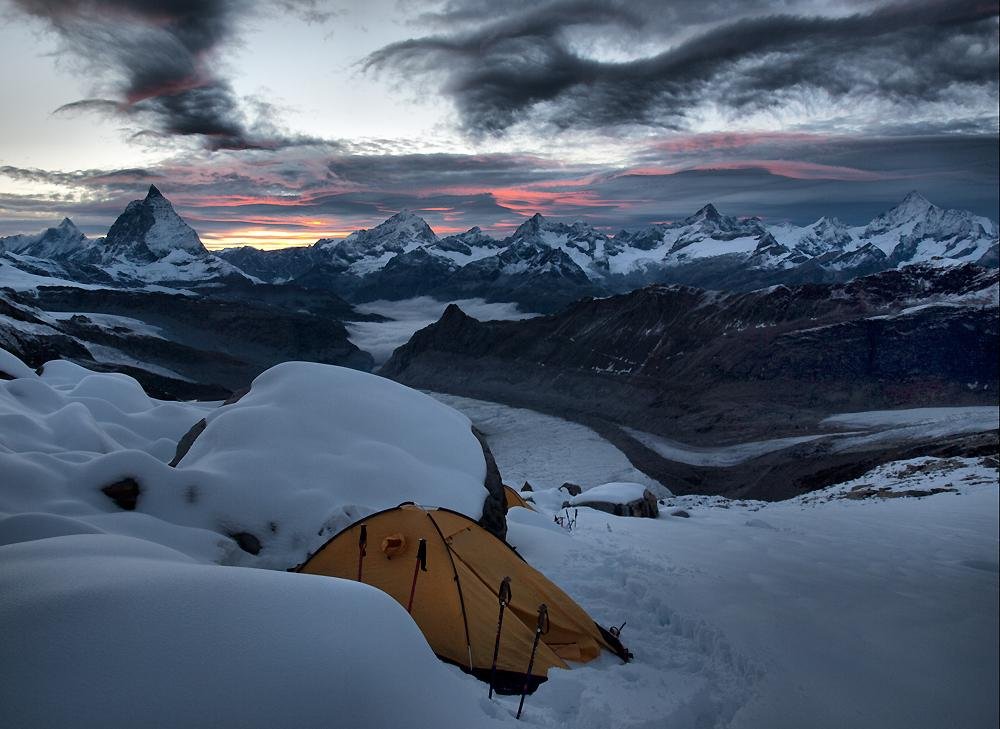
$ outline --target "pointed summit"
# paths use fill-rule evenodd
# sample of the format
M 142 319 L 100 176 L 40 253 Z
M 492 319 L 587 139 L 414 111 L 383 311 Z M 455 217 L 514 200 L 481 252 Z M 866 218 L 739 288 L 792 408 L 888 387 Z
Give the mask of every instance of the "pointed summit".
M 719 219 L 720 214 L 714 204 L 708 203 L 694 215 L 711 219 Z
M 119 258 L 148 262 L 162 258 L 178 250 L 197 256 L 208 254 L 197 234 L 176 212 L 171 204 L 154 185 L 150 185 L 146 199 L 132 201 L 111 227 L 104 241 L 103 256 L 108 260 Z

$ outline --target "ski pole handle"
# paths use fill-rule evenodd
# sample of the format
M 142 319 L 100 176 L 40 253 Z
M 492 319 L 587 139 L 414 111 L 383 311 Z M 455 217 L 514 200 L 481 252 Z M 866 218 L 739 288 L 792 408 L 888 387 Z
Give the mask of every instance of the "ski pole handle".
M 512 599 L 512 595 L 510 585 L 510 576 L 505 576 L 500 584 L 498 596 L 500 605 L 508 605 Z

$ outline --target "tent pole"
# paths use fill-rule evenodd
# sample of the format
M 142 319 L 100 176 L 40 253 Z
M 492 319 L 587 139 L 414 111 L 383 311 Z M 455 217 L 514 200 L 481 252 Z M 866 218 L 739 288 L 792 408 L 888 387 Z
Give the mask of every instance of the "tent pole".
M 360 529 L 359 542 L 358 575 L 357 579 L 360 583 L 362 580 L 362 575 L 363 561 L 366 554 L 367 532 L 366 524 L 362 524 Z
M 548 632 L 549 626 L 547 607 L 544 603 L 539 606 L 538 619 L 534 639 L 527 670 L 525 674 L 525 678 L 516 718 L 518 720 L 520 719 L 526 694 L 527 694 L 529 686 L 529 682 L 537 648 L 541 635 Z
M 420 570 L 427 571 L 426 564 L 426 539 L 422 538 L 419 541 L 418 550 L 415 563 L 413 576 L 407 608 L 408 613 L 412 612 L 412 608 L 418 576 Z
M 498 625 L 494 649 L 493 659 L 491 668 L 490 681 L 489 698 L 491 699 L 493 694 L 497 661 L 499 652 L 503 619 L 505 607 L 511 601 L 510 576 L 505 576 L 500 584 L 498 596 L 499 600 L 499 606 Z

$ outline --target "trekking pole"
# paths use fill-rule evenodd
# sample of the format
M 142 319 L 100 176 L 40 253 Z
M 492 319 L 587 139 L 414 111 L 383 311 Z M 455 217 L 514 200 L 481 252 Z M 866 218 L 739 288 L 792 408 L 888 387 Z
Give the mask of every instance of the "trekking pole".
M 358 574 L 357 578 L 360 583 L 362 580 L 362 574 L 363 560 L 366 555 L 367 532 L 367 528 L 365 524 L 362 524 L 360 529 L 359 542 Z
M 409 614 L 411 611 L 414 598 L 418 575 L 420 570 L 427 571 L 426 564 L 426 539 L 420 538 L 419 542 L 411 588 L 407 608 Z
M 528 691 L 531 672 L 533 665 L 537 648 L 541 635 L 548 632 L 549 628 L 549 623 L 547 607 L 544 603 L 539 606 L 538 618 L 534 640 L 526 673 L 518 710 L 516 715 L 516 719 L 520 719 L 526 694 Z
M 494 684 L 501 637 L 501 633 L 505 607 L 511 601 L 510 576 L 505 576 L 500 584 L 498 596 L 499 600 L 499 608 L 498 625 L 495 643 L 493 659 L 491 668 L 489 696 L 491 700 L 494 690 Z

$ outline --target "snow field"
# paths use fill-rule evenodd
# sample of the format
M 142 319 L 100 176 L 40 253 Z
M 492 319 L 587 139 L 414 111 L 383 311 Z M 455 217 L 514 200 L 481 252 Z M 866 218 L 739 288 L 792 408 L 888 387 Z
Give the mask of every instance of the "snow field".
M 6 627 L 0 655 L 5 674 L 0 689 L 5 725 L 20 727 L 211 727 L 439 727 L 459 729 L 497 725 L 489 716 L 491 709 L 470 690 L 469 680 L 439 662 L 404 609 L 384 593 L 359 583 L 283 572 L 199 564 L 170 549 L 143 540 L 104 535 L 79 535 L 40 539 L 0 548 L 0 622 Z
M 130 377 L 92 373 L 68 362 L 48 362 L 41 377 L 1 350 L 0 369 L 20 378 L 0 383 L 0 621 L 7 637 L 0 644 L 0 705 L 14 726 L 436 726 L 445 729 L 514 724 L 517 697 L 486 698 L 486 686 L 434 658 L 416 627 L 393 600 L 362 584 L 283 573 L 347 522 L 404 500 L 475 510 L 482 506 L 485 465 L 469 419 L 485 430 L 506 483 L 532 482 L 537 511 L 511 509 L 508 539 L 529 562 L 562 587 L 603 626 L 626 624 L 621 636 L 636 658 L 626 666 L 610 654 L 566 672 L 558 670 L 525 704 L 523 726 L 650 728 L 994 727 L 997 723 L 1000 502 L 995 459 L 917 459 L 885 465 L 853 481 L 778 504 L 691 496 L 664 498 L 659 519 L 622 518 L 580 507 L 572 532 L 552 522 L 568 495 L 557 487 L 569 480 L 589 491 L 637 489 L 653 483 L 591 430 L 556 418 L 475 400 L 442 396 L 465 416 L 423 394 L 370 375 L 328 366 L 288 362 L 264 373 L 239 403 L 166 403 L 149 398 Z M 843 427 L 908 427 L 979 422 L 981 412 L 904 414 L 852 414 Z M 98 489 L 128 475 L 142 484 L 137 511 L 121 511 Z M 168 467 L 177 439 L 203 416 L 209 425 L 176 469 Z M 253 533 L 263 546 L 257 557 L 239 549 L 229 534 Z

